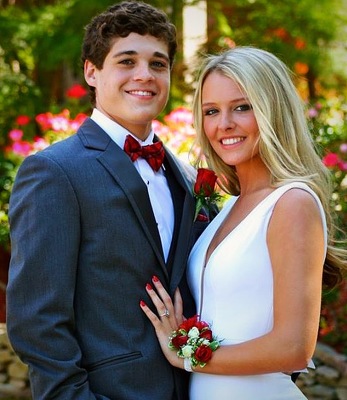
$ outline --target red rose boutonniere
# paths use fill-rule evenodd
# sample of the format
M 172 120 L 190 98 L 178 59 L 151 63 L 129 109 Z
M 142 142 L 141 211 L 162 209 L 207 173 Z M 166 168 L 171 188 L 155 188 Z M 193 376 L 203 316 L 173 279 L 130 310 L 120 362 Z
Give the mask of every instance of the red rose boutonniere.
M 197 174 L 197 178 L 193 189 L 193 193 L 196 200 L 196 207 L 194 220 L 196 220 L 199 213 L 202 207 L 206 207 L 209 211 L 212 205 L 215 205 L 217 201 L 219 201 L 221 197 L 215 190 L 215 186 L 217 178 L 216 174 L 212 170 L 204 168 L 199 168 Z
M 204 367 L 211 358 L 213 353 L 220 345 L 220 341 L 213 337 L 211 328 L 208 323 L 199 320 L 197 314 L 181 323 L 176 331 L 173 332 L 169 339 L 169 348 L 177 352 L 178 357 L 189 359 L 191 366 L 195 367 L 196 366 Z

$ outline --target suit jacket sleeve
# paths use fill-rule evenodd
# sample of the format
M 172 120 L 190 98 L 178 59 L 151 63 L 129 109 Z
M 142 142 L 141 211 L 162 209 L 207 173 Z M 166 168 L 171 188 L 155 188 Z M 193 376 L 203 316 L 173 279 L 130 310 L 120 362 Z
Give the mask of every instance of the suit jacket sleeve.
M 9 337 L 14 349 L 25 363 L 29 364 L 30 381 L 35 382 L 33 396 L 36 400 L 51 398 L 69 400 L 76 399 L 106 399 L 106 397 L 91 393 L 88 385 L 87 372 L 80 366 L 81 352 L 74 334 L 74 323 L 73 306 L 75 290 L 74 286 L 78 254 L 80 230 L 79 213 L 79 206 L 72 187 L 66 175 L 55 162 L 41 155 L 26 158 L 18 173 L 10 201 L 10 218 L 12 251 L 7 292 L 7 324 Z

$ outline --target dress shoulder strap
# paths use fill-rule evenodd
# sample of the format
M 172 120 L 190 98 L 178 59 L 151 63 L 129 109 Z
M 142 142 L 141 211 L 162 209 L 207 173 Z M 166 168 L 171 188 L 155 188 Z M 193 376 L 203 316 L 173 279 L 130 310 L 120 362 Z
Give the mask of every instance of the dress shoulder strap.
M 327 229 L 326 216 L 321 202 L 319 198 L 315 192 L 306 184 L 302 182 L 292 182 L 279 187 L 275 190 L 266 198 L 264 204 L 265 202 L 268 208 L 269 206 L 273 208 L 282 195 L 291 189 L 296 188 L 304 190 L 312 195 L 316 202 L 320 211 L 322 222 L 324 233 L 324 240 L 327 248 Z

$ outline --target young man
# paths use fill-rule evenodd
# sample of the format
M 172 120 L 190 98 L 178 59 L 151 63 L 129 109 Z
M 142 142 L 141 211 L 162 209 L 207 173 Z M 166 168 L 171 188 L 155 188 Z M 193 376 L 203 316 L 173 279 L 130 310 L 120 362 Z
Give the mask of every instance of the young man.
M 163 150 L 151 127 L 152 120 L 162 111 L 168 99 L 171 69 L 176 48 L 175 28 L 162 12 L 145 3 L 125 2 L 115 5 L 93 19 L 86 30 L 82 53 L 85 78 L 91 90 L 94 111 L 75 135 L 25 160 L 18 173 L 11 198 L 10 209 L 12 256 L 9 275 L 7 324 L 11 343 L 24 362 L 29 365 L 31 386 L 34 399 L 79 400 L 103 399 L 124 400 L 187 400 L 187 374 L 171 367 L 162 354 L 152 326 L 139 307 L 140 299 L 146 299 L 145 285 L 154 276 L 158 277 L 172 296 L 179 285 L 187 303 L 191 298 L 185 285 L 184 270 L 192 235 L 194 208 L 192 185 L 181 170 L 180 164 L 167 149 Z M 140 148 L 156 142 L 154 149 Z M 194 313 L 192 301 L 187 315 Z

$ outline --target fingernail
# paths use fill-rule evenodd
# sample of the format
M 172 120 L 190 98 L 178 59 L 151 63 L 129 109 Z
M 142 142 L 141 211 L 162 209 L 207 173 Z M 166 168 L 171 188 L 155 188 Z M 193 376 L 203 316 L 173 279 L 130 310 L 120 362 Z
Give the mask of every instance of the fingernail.
M 146 289 L 148 290 L 152 290 L 153 289 L 151 285 L 148 283 L 146 285 Z
M 140 302 L 140 306 L 142 307 L 146 306 L 146 304 L 142 299 Z
M 152 281 L 155 282 L 159 282 L 159 281 L 158 277 L 154 275 L 152 278 Z

